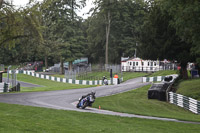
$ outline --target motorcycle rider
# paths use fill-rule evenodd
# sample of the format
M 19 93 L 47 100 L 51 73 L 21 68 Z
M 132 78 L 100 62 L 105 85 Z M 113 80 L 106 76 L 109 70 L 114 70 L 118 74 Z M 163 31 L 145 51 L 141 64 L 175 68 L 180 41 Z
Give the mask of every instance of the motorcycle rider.
M 91 95 L 93 95 L 95 98 L 95 92 L 93 91 L 89 93 L 86 95 L 84 95 L 80 98 L 82 99 Z
M 83 95 L 79 100 L 80 103 L 81 101 L 80 106 L 82 107 L 84 103 L 84 99 L 83 101 L 84 97 L 85 99 L 91 95 L 92 95 L 95 100 L 96 96 L 95 98 L 95 92 L 93 91 L 87 94 L 88 95 Z M 91 103 L 88 105 L 91 106 L 93 104 Z
M 108 85 L 108 82 L 106 77 L 104 75 L 103 77 L 102 81 L 103 79 L 103 84 L 106 85 Z

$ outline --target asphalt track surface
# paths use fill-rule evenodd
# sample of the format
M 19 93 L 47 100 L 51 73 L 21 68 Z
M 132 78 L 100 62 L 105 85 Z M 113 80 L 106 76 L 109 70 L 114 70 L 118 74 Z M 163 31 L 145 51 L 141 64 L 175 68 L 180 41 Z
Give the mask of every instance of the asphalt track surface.
M 19 93 L 14 93 L 0 94 L 0 102 L 5 103 L 13 104 L 17 104 L 31 106 L 42 107 L 56 109 L 67 110 L 83 112 L 97 113 L 100 114 L 111 115 L 125 117 L 130 117 L 148 119 L 160 120 L 165 121 L 169 121 L 185 123 L 200 124 L 200 122 L 181 121 L 179 120 L 167 118 L 163 118 L 147 116 L 136 115 L 132 114 L 122 113 L 110 111 L 91 108 L 81 109 L 76 108 L 76 104 L 78 100 L 81 96 L 86 94 L 92 91 L 96 91 L 96 97 L 102 97 L 116 94 L 120 93 L 139 88 L 146 85 L 151 84 L 149 83 L 142 83 L 142 78 L 137 78 L 128 81 L 122 84 L 116 85 L 103 86 L 88 88 L 77 89 L 67 90 L 53 91 L 39 92 Z
M 17 81 L 17 83 L 20 83 L 20 86 L 23 87 L 41 87 L 43 86 L 34 84 L 21 81 Z M 3 78 L 3 82 L 7 82 L 7 79 L 5 78 Z M 11 81 L 13 80 L 9 79 L 9 83 L 13 82 Z

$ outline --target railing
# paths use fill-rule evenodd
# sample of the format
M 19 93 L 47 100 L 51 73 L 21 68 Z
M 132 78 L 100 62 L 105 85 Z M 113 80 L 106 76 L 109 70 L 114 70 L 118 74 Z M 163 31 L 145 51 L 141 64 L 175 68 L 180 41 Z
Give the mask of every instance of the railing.
M 141 66 L 122 66 L 121 69 L 122 71 L 126 71 L 141 72 L 154 72 L 162 70 L 174 70 L 175 68 L 174 67 L 170 67 L 156 66 L 143 67 Z
M 170 91 L 172 86 L 175 81 L 175 79 L 179 76 L 177 75 L 172 75 L 174 80 L 171 81 L 169 86 L 166 91 L 166 97 L 167 101 L 169 101 L 171 103 L 184 108 L 196 114 L 200 114 L 200 101 L 194 99 L 180 94 L 174 93 Z M 143 77 L 143 82 L 154 82 L 163 80 L 166 77 L 164 76 L 159 76 L 157 77 Z
M 166 76 L 158 76 L 156 77 L 143 77 L 143 82 L 158 82 L 162 81 L 165 77 Z
M 44 75 L 42 74 L 36 73 L 33 71 L 23 71 L 23 75 L 24 74 L 32 76 L 39 78 L 50 80 L 60 82 L 73 84 L 88 85 L 103 85 L 103 84 L 102 80 L 89 81 L 87 80 L 79 80 L 69 79 L 57 77 L 52 76 L 48 75 Z M 108 84 L 113 84 L 113 80 L 111 79 L 112 80 L 108 80 Z M 15 71 L 20 73 L 22 72 L 20 71 Z
M 172 93 L 174 92 L 169 92 L 169 102 L 176 105 L 184 108 L 191 111 L 192 112 L 196 114 L 200 114 L 200 101 L 194 99 L 189 97 L 184 96 L 180 94 Z
M 172 78 L 173 76 L 172 81 L 169 81 L 173 84 L 175 80 L 178 76 L 178 74 L 173 74 L 171 75 L 163 76 L 149 77 L 143 77 L 142 82 L 159 82 L 163 81 L 165 77 L 172 76 Z

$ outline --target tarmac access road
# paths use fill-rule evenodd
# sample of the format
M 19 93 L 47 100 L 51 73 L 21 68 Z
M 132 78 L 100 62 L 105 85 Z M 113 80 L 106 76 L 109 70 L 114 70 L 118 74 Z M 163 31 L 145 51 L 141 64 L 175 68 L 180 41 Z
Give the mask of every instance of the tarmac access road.
M 23 87 L 43 87 L 40 85 L 34 84 L 21 81 L 17 81 L 17 83 L 20 83 L 20 86 Z M 7 78 L 2 78 L 3 82 L 7 82 Z M 12 81 L 12 79 L 9 79 L 9 83 L 13 82 Z
M 200 124 L 200 123 L 196 122 L 182 121 L 174 119 L 145 116 L 130 114 L 116 112 L 91 108 L 81 109 L 76 108 L 76 104 L 78 100 L 81 96 L 86 94 L 92 91 L 96 91 L 96 97 L 100 97 L 112 95 L 119 93 L 125 92 L 131 90 L 150 84 L 151 83 L 142 83 L 142 78 L 135 78 L 118 85 L 114 85 L 102 86 L 89 88 L 75 89 L 67 90 L 51 91 L 39 92 L 19 93 L 12 93 L 0 94 L 0 102 L 5 103 L 16 104 L 32 106 L 42 107 L 56 109 L 69 110 L 83 112 L 88 112 L 102 114 L 110 115 L 114 115 L 124 117 L 134 117 L 148 119 L 152 119 L 166 121 L 170 121 L 186 123 Z

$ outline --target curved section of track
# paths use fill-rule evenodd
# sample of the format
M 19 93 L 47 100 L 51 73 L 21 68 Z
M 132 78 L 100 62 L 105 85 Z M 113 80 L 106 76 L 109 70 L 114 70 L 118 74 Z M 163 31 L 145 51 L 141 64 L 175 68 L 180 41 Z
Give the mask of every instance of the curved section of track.
M 76 108 L 75 105 L 76 102 L 81 96 L 86 94 L 92 91 L 96 91 L 96 95 L 97 97 L 101 97 L 115 94 L 124 92 L 138 88 L 150 84 L 148 83 L 142 83 L 142 78 L 137 78 L 128 81 L 122 84 L 116 85 L 103 86 L 88 88 L 77 89 L 69 90 L 52 91 L 40 92 L 20 93 L 0 94 L 0 102 L 6 103 L 17 104 L 32 106 L 43 107 L 57 109 L 70 110 L 84 112 L 98 113 L 100 114 L 115 115 L 125 117 L 135 117 L 140 118 L 151 119 L 167 121 L 182 122 L 187 123 L 200 124 L 200 123 L 196 122 L 191 122 L 181 121 L 174 119 L 162 118 L 146 116 L 143 116 L 131 114 L 121 113 L 110 111 L 94 109 L 95 108 L 86 108 L 85 110 Z

